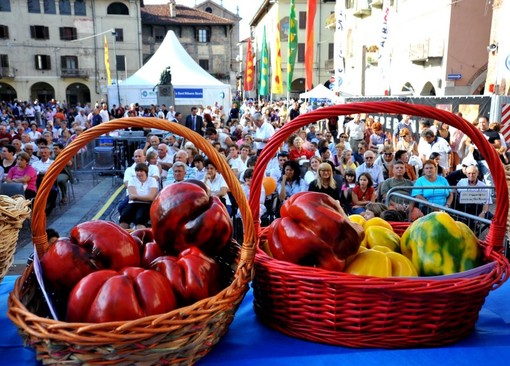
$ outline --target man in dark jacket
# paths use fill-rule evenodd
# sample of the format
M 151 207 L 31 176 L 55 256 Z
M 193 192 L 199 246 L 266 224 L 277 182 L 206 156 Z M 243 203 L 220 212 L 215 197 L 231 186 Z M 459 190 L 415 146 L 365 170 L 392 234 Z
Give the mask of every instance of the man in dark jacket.
M 204 135 L 203 126 L 203 120 L 201 116 L 197 115 L 198 109 L 197 107 L 192 107 L 191 110 L 191 114 L 186 117 L 185 126 L 190 129 L 196 132 L 202 136 Z

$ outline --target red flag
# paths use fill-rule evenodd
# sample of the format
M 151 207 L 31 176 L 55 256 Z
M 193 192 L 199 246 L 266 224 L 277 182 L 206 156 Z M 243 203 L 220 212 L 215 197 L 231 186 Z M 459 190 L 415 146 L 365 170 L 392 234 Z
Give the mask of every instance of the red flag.
M 248 41 L 246 57 L 246 62 L 244 78 L 244 90 L 246 91 L 250 91 L 254 89 L 254 75 L 255 71 L 254 67 L 253 54 L 251 44 L 251 40 L 249 37 Z
M 314 50 L 314 26 L 316 11 L 316 0 L 307 0 L 307 15 L 306 30 L 305 53 L 305 90 L 312 90 L 313 74 Z

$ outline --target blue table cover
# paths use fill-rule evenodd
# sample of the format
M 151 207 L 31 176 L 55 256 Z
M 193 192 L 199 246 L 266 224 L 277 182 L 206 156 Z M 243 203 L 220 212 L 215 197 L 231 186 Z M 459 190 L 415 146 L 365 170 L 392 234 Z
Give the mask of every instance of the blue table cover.
M 250 290 L 241 305 L 227 334 L 209 354 L 198 365 L 356 365 L 421 365 L 454 366 L 473 365 L 480 366 L 495 360 L 504 364 L 510 357 L 510 309 L 508 302 L 510 295 L 510 284 L 506 283 L 500 288 L 490 293 L 482 310 L 474 332 L 469 337 L 452 345 L 434 348 L 389 350 L 383 349 L 357 349 L 319 344 L 288 337 L 261 324 L 253 312 L 253 296 Z M 7 298 L 14 285 L 15 276 L 6 276 L 0 286 L 0 354 L 3 365 L 14 366 L 41 365 L 36 360 L 35 352 L 30 348 L 24 346 L 15 326 L 7 317 Z

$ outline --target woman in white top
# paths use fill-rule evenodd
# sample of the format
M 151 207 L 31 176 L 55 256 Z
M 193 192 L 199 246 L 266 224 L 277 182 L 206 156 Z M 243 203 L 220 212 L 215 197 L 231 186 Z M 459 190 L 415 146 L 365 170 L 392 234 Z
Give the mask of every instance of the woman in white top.
M 220 173 L 218 173 L 217 169 L 213 162 L 209 159 L 205 159 L 204 165 L 206 169 L 206 173 L 205 177 L 204 182 L 209 189 L 211 196 L 217 196 L 223 203 L 226 207 L 229 215 L 232 215 L 232 205 L 228 195 L 228 186 L 225 180 Z
M 308 186 L 313 180 L 317 179 L 319 165 L 322 163 L 322 159 L 320 157 L 314 156 L 310 158 L 310 165 L 308 171 L 304 174 L 304 179 Z
M 128 192 L 129 202 L 122 211 L 119 221 L 121 227 L 128 229 L 131 223 L 134 223 L 135 229 L 146 228 L 150 219 L 150 210 L 151 204 L 159 191 L 159 184 L 154 177 L 148 177 L 148 166 L 144 163 L 138 163 L 135 167 L 135 172 L 136 176 L 129 179 L 128 184 Z
M 34 121 L 30 126 L 31 130 L 28 133 L 30 137 L 31 141 L 35 142 L 36 140 L 41 138 L 42 136 L 41 132 L 39 130 L 38 132 L 38 127 L 36 123 Z

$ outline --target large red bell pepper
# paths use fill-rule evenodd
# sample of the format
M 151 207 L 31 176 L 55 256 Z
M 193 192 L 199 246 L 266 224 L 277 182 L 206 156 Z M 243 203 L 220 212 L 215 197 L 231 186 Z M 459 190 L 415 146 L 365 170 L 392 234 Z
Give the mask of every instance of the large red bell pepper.
M 232 224 L 226 208 L 216 196 L 210 197 L 203 188 L 193 183 L 182 182 L 169 185 L 160 192 L 151 205 L 150 217 L 155 241 L 161 245 L 163 249 L 171 254 L 176 255 L 185 249 L 194 246 L 198 247 L 208 255 L 213 256 L 219 252 L 230 240 L 233 232 Z
M 324 193 L 310 192 L 303 192 L 292 195 L 282 206 L 280 212 L 281 218 L 275 220 L 268 229 L 268 250 L 274 258 L 305 266 L 312 266 L 334 271 L 343 271 L 346 258 L 356 253 L 364 236 L 363 229 L 357 224 L 351 222 L 341 208 L 339 203 Z
M 175 309 L 177 305 L 170 283 L 162 274 L 156 271 L 133 267 L 128 267 L 119 272 L 111 270 L 102 270 L 94 272 L 83 278 L 73 289 L 69 297 L 66 320 L 70 322 L 89 322 L 96 323 L 114 321 L 121 321 L 137 319 L 145 316 L 161 314 Z
M 159 257 L 165 255 L 162 249 L 158 243 L 154 241 L 153 236 L 152 230 L 148 228 L 141 229 L 135 230 L 130 234 L 138 241 L 138 243 L 141 249 L 140 253 L 141 257 L 141 267 L 148 268 L 153 261 Z
M 191 247 L 180 253 L 178 257 L 167 256 L 163 256 L 155 260 L 152 264 L 150 268 L 160 272 L 169 280 L 179 300 L 180 304 L 184 306 L 214 295 L 219 292 L 222 287 L 220 267 L 215 260 L 207 256 L 199 249 L 195 247 Z
M 99 220 L 81 223 L 75 226 L 70 233 L 70 238 L 61 238 L 57 241 L 58 245 L 53 244 L 41 259 L 44 277 L 52 287 L 58 290 L 66 290 L 70 291 L 81 278 L 94 270 L 101 269 L 109 269 L 118 270 L 130 266 L 140 266 L 140 249 L 136 240 L 126 231 L 114 223 Z

